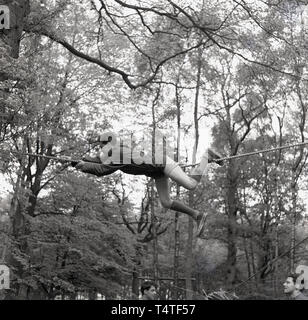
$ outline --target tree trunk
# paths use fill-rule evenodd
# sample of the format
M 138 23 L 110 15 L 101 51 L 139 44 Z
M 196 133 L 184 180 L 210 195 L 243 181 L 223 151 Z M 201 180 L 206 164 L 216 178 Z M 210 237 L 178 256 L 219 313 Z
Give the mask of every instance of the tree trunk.
M 157 283 L 158 281 L 159 274 L 158 257 L 158 247 L 157 226 L 157 218 L 155 214 L 155 195 L 154 186 L 155 182 L 152 178 L 151 185 L 151 200 L 150 204 L 151 216 L 152 229 L 153 239 L 153 270 L 154 282 Z M 153 128 L 152 135 L 152 153 L 155 149 L 155 147 L 157 142 L 155 141 L 156 137 L 156 125 L 155 106 L 160 93 L 160 87 L 157 92 L 154 100 L 152 104 L 152 124 Z
M 179 297 L 179 282 L 178 278 L 179 278 L 178 272 L 179 266 L 180 241 L 179 220 L 179 214 L 177 211 L 175 214 L 174 227 L 175 225 L 175 239 L 174 260 L 174 268 L 173 272 L 174 280 L 174 296 L 173 298 L 177 300 Z M 180 99 L 178 90 L 178 86 L 176 86 L 176 95 L 177 117 L 177 149 L 176 160 L 178 163 L 179 159 L 180 147 L 180 143 L 181 135 L 180 137 L 181 123 L 181 118 Z M 180 187 L 177 183 L 176 194 L 177 199 L 179 199 L 180 195 Z
M 155 215 L 154 201 L 155 197 L 154 188 L 154 180 L 152 180 L 151 187 L 151 213 L 153 240 L 153 270 L 154 282 L 157 283 L 158 281 L 159 274 L 158 257 L 158 246 L 157 227 L 157 219 Z
M 246 236 L 244 234 L 243 239 L 243 244 L 245 256 L 247 265 L 247 268 L 248 278 L 252 277 L 251 276 L 251 264 L 250 262 L 248 249 L 247 244 Z
M 193 298 L 193 290 L 192 281 L 193 259 L 193 230 L 194 224 L 193 220 L 189 215 L 188 220 L 188 236 L 186 246 L 185 263 L 185 267 L 186 289 L 186 299 L 188 300 L 192 300 Z M 193 192 L 189 192 L 189 207 L 193 207 L 194 203 L 194 199 Z
M 251 259 L 252 273 L 253 271 L 254 277 L 254 278 L 256 289 L 258 289 L 258 280 L 256 267 L 255 262 L 255 257 L 253 243 L 252 238 L 249 242 L 249 248 Z
M 134 268 L 134 270 L 132 276 L 132 287 L 133 299 L 138 299 L 139 295 L 139 272 L 137 268 Z
M 193 261 L 193 230 L 194 224 L 193 220 L 189 215 L 188 220 L 188 236 L 186 246 L 186 250 L 185 259 L 186 257 L 185 266 L 186 288 L 186 299 L 190 300 L 193 299 L 193 291 L 192 282 L 191 277 L 192 279 Z M 201 82 L 202 61 L 202 57 L 203 49 L 199 47 L 198 54 L 198 62 L 197 73 L 196 88 L 194 108 L 194 126 L 195 136 L 194 147 L 192 155 L 192 163 L 195 164 L 196 162 L 196 155 L 198 147 L 199 141 L 199 123 L 198 117 L 199 97 Z M 189 206 L 194 209 L 194 191 L 189 191 Z
M 278 222 L 275 227 L 275 253 L 274 257 L 275 261 L 274 266 L 274 288 L 275 296 L 279 295 L 278 294 L 278 265 L 279 247 L 279 239 L 278 226 Z
M 138 244 L 137 243 L 135 250 L 135 264 L 136 266 L 134 268 L 132 278 L 132 289 L 133 297 L 134 299 L 138 299 L 139 295 L 139 282 L 140 270 L 139 270 L 141 263 L 142 252 L 141 251 L 141 246 Z
M 237 184 L 237 178 L 238 180 L 237 174 L 236 165 L 232 159 L 228 169 L 228 176 L 227 199 L 228 226 L 227 233 L 227 240 L 228 242 L 227 247 L 228 251 L 227 258 L 227 283 L 231 285 L 236 281 L 237 272 L 236 268 L 237 260 L 237 247 L 236 243 L 237 237 L 237 232 L 236 228 L 237 222 L 236 223 L 237 213 L 237 204 L 236 200 Z
M 291 225 L 292 225 L 291 235 L 290 254 L 290 271 L 293 272 L 295 271 L 295 261 L 296 253 L 295 249 L 296 237 L 297 210 L 298 181 L 298 180 L 302 172 L 303 167 L 307 159 L 304 155 L 304 150 L 303 146 L 301 146 L 299 155 L 296 157 L 292 167 L 292 179 L 291 183 L 292 205 Z M 306 122 L 308 109 L 307 102 L 304 97 L 305 93 L 306 92 L 302 92 L 301 83 L 301 77 L 302 75 L 300 71 L 302 67 L 301 67 L 296 60 L 295 64 L 299 73 L 298 81 L 296 83 L 296 91 L 299 101 L 300 109 L 300 116 L 298 120 L 299 124 L 298 125 L 300 133 L 301 142 L 305 141 Z
M 179 222 L 179 214 L 177 211 L 175 214 L 174 226 L 175 224 L 175 235 L 174 233 L 175 239 L 174 258 L 174 268 L 173 272 L 174 282 L 174 288 L 173 297 L 176 301 L 178 299 L 179 295 L 179 289 L 178 291 L 179 285 L 179 279 L 178 281 L 179 276 L 178 271 L 179 265 L 179 261 L 180 241 Z M 178 186 L 177 189 L 179 188 Z
M 295 270 L 295 257 L 296 253 L 295 249 L 296 237 L 296 218 L 297 194 L 296 185 L 294 177 L 294 172 L 291 186 L 292 202 L 291 225 L 291 234 L 290 253 L 290 272 L 294 272 Z

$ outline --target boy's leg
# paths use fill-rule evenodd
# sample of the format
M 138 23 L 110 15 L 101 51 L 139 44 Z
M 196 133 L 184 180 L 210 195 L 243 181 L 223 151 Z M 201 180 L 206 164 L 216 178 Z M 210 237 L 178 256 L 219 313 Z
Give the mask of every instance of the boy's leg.
M 164 171 L 165 175 L 185 188 L 189 190 L 195 189 L 197 185 L 200 181 L 203 175 L 206 173 L 209 162 L 213 162 L 213 160 L 221 158 L 221 155 L 212 149 L 208 149 L 201 158 L 200 163 L 196 167 L 192 169 L 191 173 L 188 175 L 182 170 L 178 163 L 174 161 L 169 157 L 166 158 L 166 163 Z
M 161 203 L 165 208 L 169 209 L 183 213 L 190 215 L 193 219 L 197 221 L 199 213 L 195 210 L 193 209 L 181 202 L 176 200 L 173 200 L 170 198 L 169 181 L 168 177 L 161 177 L 163 178 L 159 178 L 155 179 L 156 186 L 157 190 Z
M 206 220 L 207 214 L 202 214 L 181 202 L 177 200 L 171 200 L 170 198 L 169 181 L 168 177 L 163 177 L 161 178 L 155 179 L 156 187 L 162 204 L 165 208 L 173 210 L 179 212 L 184 213 L 192 217 L 197 223 L 197 236 L 201 235 L 204 228 L 204 225 Z
M 207 149 L 206 151 L 202 156 L 198 165 L 192 169 L 189 175 L 189 176 L 195 180 L 199 183 L 203 175 L 206 173 L 208 165 L 208 154 Z
M 180 185 L 189 190 L 191 190 L 195 189 L 198 183 L 198 181 L 187 175 L 182 169 L 177 162 L 173 161 L 171 158 L 167 157 L 166 162 L 166 164 L 164 170 L 165 175 Z

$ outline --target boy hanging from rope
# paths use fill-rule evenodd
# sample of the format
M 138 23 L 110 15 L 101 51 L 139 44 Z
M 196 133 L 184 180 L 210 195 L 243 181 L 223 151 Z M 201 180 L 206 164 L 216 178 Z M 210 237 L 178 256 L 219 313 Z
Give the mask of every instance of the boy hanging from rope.
M 188 176 L 176 162 L 170 156 L 166 155 L 165 145 L 155 148 L 155 152 L 148 153 L 144 149 L 132 148 L 122 142 L 118 143 L 114 134 L 110 133 L 106 133 L 90 140 L 90 143 L 99 145 L 100 149 L 96 157 L 87 156 L 79 162 L 72 162 L 72 165 L 77 169 L 85 173 L 89 173 L 100 177 L 111 174 L 119 170 L 127 174 L 142 175 L 153 178 L 155 182 L 160 201 L 163 207 L 179 212 L 184 213 L 192 217 L 197 222 L 197 237 L 202 234 L 207 214 L 198 212 L 181 202 L 170 198 L 169 178 L 181 186 L 189 190 L 195 189 L 206 171 L 209 162 L 215 162 L 222 166 L 222 163 L 216 160 L 221 158 L 220 154 L 209 148 L 202 156 L 199 164 L 193 168 Z M 158 159 L 157 154 L 162 156 Z

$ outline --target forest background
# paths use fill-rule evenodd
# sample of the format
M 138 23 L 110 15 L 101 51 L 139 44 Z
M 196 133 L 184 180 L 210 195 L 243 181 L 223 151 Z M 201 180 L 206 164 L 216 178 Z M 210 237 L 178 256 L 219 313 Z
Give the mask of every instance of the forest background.
M 140 281 L 150 278 L 158 282 L 160 299 L 204 299 L 214 292 L 226 292 L 241 299 L 283 299 L 282 284 L 287 274 L 299 264 L 307 264 L 307 215 L 305 206 L 307 186 L 307 150 L 304 146 L 230 160 L 222 167 L 212 164 L 207 175 L 195 191 L 189 192 L 175 185 L 171 186 L 173 196 L 183 199 L 196 209 L 209 214 L 203 239 L 195 239 L 192 221 L 185 216 L 165 210 L 160 206 L 152 179 L 114 174 L 101 179 L 78 172 L 66 164 L 42 157 L 26 156 L 25 152 L 49 156 L 66 156 L 79 159 L 88 152 L 87 134 L 90 130 L 132 132 L 146 131 L 154 135 L 157 129 L 176 136 L 178 160 L 184 165 L 198 162 L 196 148 L 211 144 L 225 155 L 233 155 L 305 141 L 307 134 L 307 55 L 308 8 L 307 1 L 288 0 L 154 1 L 89 0 L 85 1 L 1 0 L 0 5 L 6 5 L 10 11 L 10 28 L 0 30 L 0 135 L 3 188 L 0 211 L 0 260 L 11 269 L 11 289 L 0 291 L 0 299 L 75 299 L 79 298 L 134 299 L 138 297 Z

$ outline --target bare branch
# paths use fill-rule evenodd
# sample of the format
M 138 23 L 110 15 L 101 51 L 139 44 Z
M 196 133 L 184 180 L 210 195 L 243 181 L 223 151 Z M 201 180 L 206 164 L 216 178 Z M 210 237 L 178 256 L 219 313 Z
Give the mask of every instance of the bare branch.
M 43 215 L 67 215 L 64 212 L 60 211 L 44 211 L 37 213 L 33 216 L 35 217 Z

